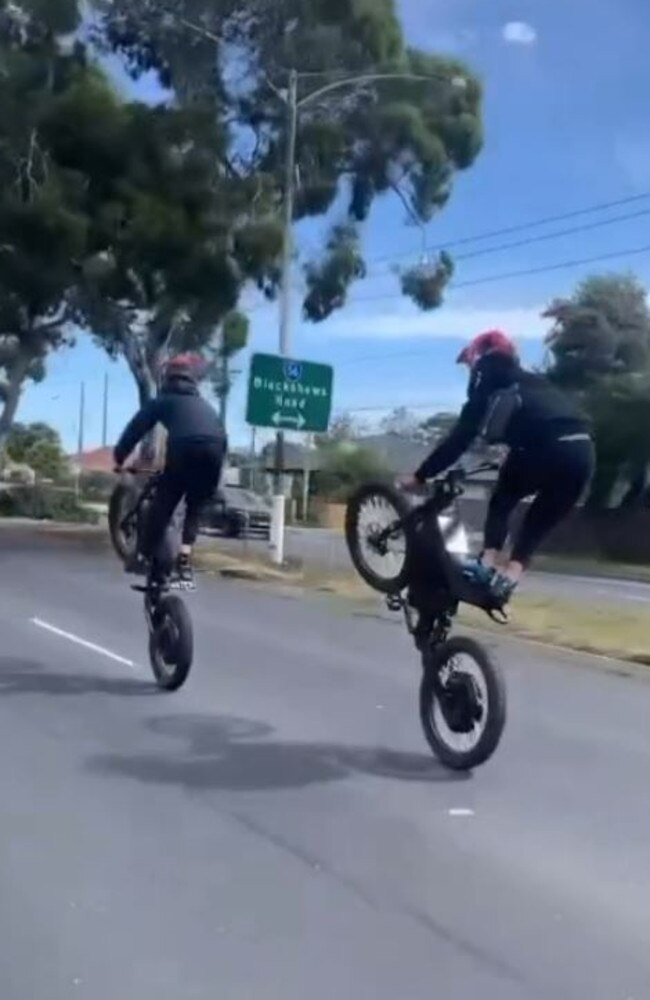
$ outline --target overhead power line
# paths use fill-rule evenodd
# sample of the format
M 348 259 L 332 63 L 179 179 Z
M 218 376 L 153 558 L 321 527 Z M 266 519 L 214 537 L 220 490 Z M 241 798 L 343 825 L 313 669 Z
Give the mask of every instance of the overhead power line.
M 478 257 L 520 248 L 537 243 L 550 241 L 568 236 L 591 231 L 614 224 L 629 221 L 650 215 L 650 208 L 617 216 L 610 218 L 547 233 L 527 237 L 523 239 L 463 253 L 455 257 L 455 261 L 463 261 Z
M 457 238 L 450 241 L 442 241 L 438 244 L 427 247 L 427 251 L 436 251 L 443 248 L 452 249 L 490 239 L 522 232 L 545 225 L 566 221 L 593 213 L 637 203 L 650 198 L 650 191 L 606 202 L 596 203 L 586 207 L 492 230 L 484 231 Z M 409 252 L 396 255 L 392 253 L 369 259 L 368 263 L 378 263 L 413 256 L 418 250 Z

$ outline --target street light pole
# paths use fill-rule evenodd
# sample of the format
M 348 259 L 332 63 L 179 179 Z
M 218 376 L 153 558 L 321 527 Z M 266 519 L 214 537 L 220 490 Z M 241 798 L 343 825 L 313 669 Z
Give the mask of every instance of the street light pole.
M 296 147 L 298 114 L 303 107 L 334 91 L 367 83 L 396 80 L 423 82 L 438 80 L 449 83 L 453 89 L 465 90 L 468 82 L 464 76 L 458 75 L 450 79 L 440 74 L 427 74 L 403 72 L 369 72 L 342 78 L 324 85 L 299 100 L 298 95 L 299 72 L 290 70 L 287 91 L 281 91 L 268 81 L 277 95 L 285 103 L 287 114 L 287 139 L 284 186 L 282 270 L 281 283 L 279 338 L 279 353 L 281 357 L 289 357 L 291 348 L 291 288 L 293 245 L 293 224 L 296 160 Z M 278 430 L 276 434 L 274 469 L 274 489 L 270 541 L 271 556 L 274 563 L 282 565 L 284 558 L 286 499 L 284 489 L 285 457 L 284 450 L 284 431 Z M 165 17 L 181 24 L 190 31 L 219 45 L 222 41 L 216 34 L 170 11 Z
M 294 192 L 298 106 L 298 74 L 293 69 L 290 74 L 287 98 L 287 142 L 285 166 L 283 226 L 283 241 L 279 339 L 279 354 L 283 357 L 289 357 L 291 344 L 291 281 L 292 271 Z M 273 562 L 280 566 L 284 561 L 284 546 L 286 503 L 284 484 L 285 463 L 284 458 L 284 431 L 278 430 L 276 437 L 274 475 L 274 490 L 270 539 Z
M 365 83 L 393 80 L 430 81 L 435 78 L 431 75 L 408 73 L 371 73 L 348 77 L 329 83 L 298 100 L 298 72 L 290 70 L 287 96 L 279 92 L 286 105 L 287 113 L 287 141 L 284 185 L 283 246 L 280 308 L 279 353 L 282 357 L 289 357 L 291 346 L 291 288 L 293 245 L 293 223 L 296 159 L 296 146 L 298 113 L 304 106 L 333 91 Z M 271 557 L 275 564 L 282 565 L 284 561 L 286 502 L 284 487 L 285 455 L 283 430 L 278 430 L 276 435 L 274 469 L 274 489 L 270 538 Z M 466 79 L 460 75 L 448 82 L 456 89 L 464 89 L 467 85 Z

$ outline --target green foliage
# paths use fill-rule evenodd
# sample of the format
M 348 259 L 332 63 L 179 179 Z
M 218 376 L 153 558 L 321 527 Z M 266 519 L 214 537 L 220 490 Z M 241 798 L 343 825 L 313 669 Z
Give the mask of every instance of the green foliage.
M 335 310 L 341 308 L 346 302 L 348 288 L 353 281 L 365 275 L 365 266 L 360 250 L 357 231 L 353 225 L 334 227 L 326 245 L 324 259 L 317 264 L 308 264 L 305 268 L 306 283 L 309 290 L 304 302 L 304 316 L 315 322 L 323 320 Z
M 373 480 L 390 479 L 390 470 L 373 450 L 349 443 L 341 443 L 325 449 L 325 460 L 322 468 L 318 475 L 318 493 L 324 498 L 333 502 L 344 502 L 353 491 L 364 483 Z
M 39 478 L 58 480 L 66 474 L 67 464 L 60 438 L 57 432 L 47 424 L 39 422 L 27 425 L 17 423 L 11 428 L 6 441 L 6 454 L 14 463 L 26 465 L 33 469 Z
M 650 363 L 650 316 L 645 287 L 633 275 L 613 275 L 591 276 L 582 282 L 570 299 L 554 301 L 544 314 L 555 322 L 547 341 L 551 357 L 547 372 L 557 383 L 578 390 L 584 390 L 595 381 L 614 374 L 626 375 L 646 371 Z
M 87 67 L 83 46 L 66 39 L 78 24 L 78 4 L 72 0 L 28 0 L 21 4 L 0 3 L 0 395 L 4 405 L 0 420 L 0 442 L 13 422 L 25 379 L 41 380 L 49 353 L 70 342 L 71 293 L 78 279 L 80 261 L 86 252 L 90 222 L 86 194 L 89 179 L 58 155 L 56 109 L 73 93 L 94 95 L 100 75 Z M 94 129 L 101 129 L 101 108 L 94 106 Z M 40 459 L 51 469 L 51 458 L 42 453 Z
M 622 477 L 632 480 L 640 471 L 645 482 L 644 474 L 650 463 L 650 373 L 638 376 L 627 376 L 609 377 L 593 384 L 586 395 L 585 402 L 593 424 L 597 453 L 597 469 L 588 503 L 592 509 L 599 509 L 608 505 L 614 485 Z
M 409 297 L 423 310 L 430 310 L 441 306 L 445 289 L 454 272 L 453 262 L 449 255 L 443 252 L 435 263 L 422 263 L 404 272 L 401 279 L 403 294 Z
M 10 518 L 15 517 L 36 520 L 46 520 L 75 523 L 95 524 L 99 521 L 97 514 L 82 507 L 71 490 L 65 490 L 44 486 L 29 487 L 23 486 L 0 491 L 0 517 Z
M 338 195 L 348 195 L 347 212 L 351 224 L 365 221 L 377 197 L 391 191 L 398 192 L 410 221 L 427 222 L 448 201 L 456 172 L 472 165 L 482 146 L 481 86 L 462 63 L 406 47 L 394 0 L 232 0 L 94 0 L 101 15 L 97 35 L 106 48 L 120 54 L 134 76 L 153 69 L 183 108 L 208 107 L 226 137 L 217 158 L 222 167 L 218 187 L 236 189 L 241 197 L 222 200 L 224 213 L 233 216 L 234 246 L 245 278 L 252 278 L 271 296 L 278 283 L 276 231 L 256 230 L 257 220 L 277 219 L 283 199 L 287 112 L 280 95 L 286 90 L 288 66 L 298 70 L 300 107 L 296 145 L 295 220 L 328 213 Z M 308 264 L 305 315 L 317 323 L 345 304 L 349 285 L 366 274 L 357 250 L 345 254 L 327 247 L 323 257 Z M 450 269 L 443 261 L 433 274 L 404 277 L 404 291 L 425 309 L 439 306 Z M 252 222 L 254 239 L 251 253 L 249 226 Z
M 248 317 L 235 311 L 228 314 L 221 325 L 216 338 L 206 352 L 208 363 L 206 377 L 210 384 L 214 394 L 219 401 L 222 420 L 226 425 L 227 413 L 227 404 L 234 380 L 235 374 L 232 369 L 232 361 L 248 344 L 250 325 Z
M 592 420 L 597 450 L 597 467 L 589 499 L 589 506 L 596 510 L 608 505 L 615 485 L 621 480 L 640 481 L 642 494 L 650 458 L 650 438 L 647 433 L 650 410 L 650 316 L 645 287 L 633 275 L 612 275 L 591 276 L 582 282 L 570 299 L 554 301 L 544 315 L 554 319 L 554 326 L 547 339 L 550 355 L 548 374 L 557 384 L 575 392 Z
M 80 473 L 79 482 L 80 494 L 84 500 L 97 503 L 102 502 L 108 502 L 115 486 L 116 478 L 112 473 L 106 473 L 98 471 L 88 471 Z

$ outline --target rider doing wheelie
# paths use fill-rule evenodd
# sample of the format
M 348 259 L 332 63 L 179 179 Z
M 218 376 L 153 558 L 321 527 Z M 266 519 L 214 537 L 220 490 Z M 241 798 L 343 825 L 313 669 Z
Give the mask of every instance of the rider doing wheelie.
M 200 394 L 197 383 L 203 359 L 187 354 L 173 357 L 164 368 L 160 394 L 141 409 L 127 425 L 114 450 L 115 463 L 119 470 L 140 441 L 159 423 L 167 430 L 167 441 L 165 466 L 153 498 L 144 529 L 139 555 L 147 561 L 151 560 L 179 503 L 185 498 L 186 509 L 178 567 L 179 580 L 186 586 L 193 586 L 194 581 L 191 558 L 192 549 L 197 537 L 201 510 L 217 489 L 227 449 L 225 430 L 215 410 Z
M 479 559 L 467 562 L 466 575 L 489 586 L 496 598 L 504 603 L 510 598 L 531 558 L 547 535 L 576 505 L 588 484 L 594 470 L 594 447 L 588 423 L 571 398 L 557 389 L 545 377 L 522 368 L 514 344 L 504 333 L 495 330 L 477 335 L 460 354 L 457 361 L 468 366 L 470 373 L 468 398 L 452 431 L 412 476 L 401 481 L 404 488 L 413 490 L 453 466 L 480 434 L 489 444 L 506 444 L 510 449 L 490 501 L 484 531 L 484 549 Z M 502 555 L 508 534 L 509 519 L 519 502 L 528 497 L 533 498 L 507 557 Z

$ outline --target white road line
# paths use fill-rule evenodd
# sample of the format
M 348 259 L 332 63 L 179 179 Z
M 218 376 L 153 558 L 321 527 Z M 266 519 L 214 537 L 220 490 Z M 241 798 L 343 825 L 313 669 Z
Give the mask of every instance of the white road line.
M 469 808 L 452 808 L 448 810 L 449 816 L 454 817 L 473 817 L 475 814 L 473 809 Z
M 137 669 L 134 662 L 118 655 L 105 648 L 59 628 L 44 621 L 38 618 L 31 618 L 31 623 L 37 627 L 57 636 L 96 653 L 122 665 L 128 666 L 133 669 Z

